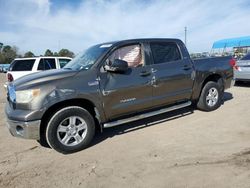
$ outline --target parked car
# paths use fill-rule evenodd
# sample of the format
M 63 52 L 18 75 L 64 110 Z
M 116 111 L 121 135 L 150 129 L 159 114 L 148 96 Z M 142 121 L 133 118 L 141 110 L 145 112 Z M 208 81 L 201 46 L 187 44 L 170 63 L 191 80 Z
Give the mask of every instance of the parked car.
M 42 72 L 23 77 L 8 85 L 6 109 L 5 110 L 8 122 L 8 128 L 13 136 L 38 140 L 43 145 L 49 144 L 51 148 L 63 153 L 72 153 L 88 147 L 95 134 L 96 130 L 111 127 L 185 107 L 195 103 L 199 109 L 206 111 L 212 111 L 221 106 L 224 90 L 230 87 L 233 81 L 233 69 L 230 63 L 231 57 L 211 58 L 192 61 L 183 42 L 177 39 L 136 39 L 109 43 L 99 44 L 91 47 L 76 57 L 62 69 Z
M 3 72 L 3 64 L 0 64 L 0 72 Z
M 46 70 L 55 69 L 59 69 L 65 66 L 72 58 L 66 57 L 45 57 L 39 56 L 41 57 L 21 58 L 17 58 L 13 61 L 12 61 L 8 71 L 7 74 L 7 78 L 8 82 L 12 82 L 12 81 L 17 79 L 23 76 L 33 73 Z
M 0 72 L 6 73 L 8 71 L 10 64 L 0 64 Z
M 237 61 L 236 60 L 236 64 L 234 66 L 234 75 L 235 81 L 250 81 L 250 53 L 244 56 L 244 57 Z
M 3 65 L 2 71 L 3 73 L 7 73 L 9 69 L 10 65 L 11 64 L 7 64 Z

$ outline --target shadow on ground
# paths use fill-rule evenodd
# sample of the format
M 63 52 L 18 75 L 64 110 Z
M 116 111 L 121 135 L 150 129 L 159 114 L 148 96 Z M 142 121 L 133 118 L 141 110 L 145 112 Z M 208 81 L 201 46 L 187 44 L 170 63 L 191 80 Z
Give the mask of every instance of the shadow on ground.
M 235 83 L 235 87 L 250 87 L 250 80 L 249 82 L 245 81 L 238 81 Z
M 224 95 L 222 104 L 223 106 L 224 102 L 226 102 L 232 99 L 233 99 L 233 97 L 232 93 L 226 92 L 224 92 Z

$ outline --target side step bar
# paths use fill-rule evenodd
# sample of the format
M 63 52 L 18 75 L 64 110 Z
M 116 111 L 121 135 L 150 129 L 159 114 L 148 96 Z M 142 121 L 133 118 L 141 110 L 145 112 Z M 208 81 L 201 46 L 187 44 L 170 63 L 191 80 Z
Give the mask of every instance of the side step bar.
M 106 123 L 104 124 L 104 128 L 114 127 L 115 126 L 126 123 L 138 120 L 149 117 L 164 113 L 178 109 L 186 107 L 191 105 L 192 104 L 191 101 L 189 101 L 187 102 L 173 106 L 166 108 L 165 108 L 151 112 L 146 112 L 148 113 L 138 115 L 124 119 L 119 120 L 111 122 Z

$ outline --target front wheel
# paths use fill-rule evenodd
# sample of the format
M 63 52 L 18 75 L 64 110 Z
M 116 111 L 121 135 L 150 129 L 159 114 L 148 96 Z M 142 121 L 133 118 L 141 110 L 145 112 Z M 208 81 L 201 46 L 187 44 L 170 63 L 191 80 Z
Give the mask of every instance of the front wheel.
M 88 147 L 95 134 L 95 124 L 94 120 L 92 116 L 88 111 L 83 108 L 76 106 L 69 106 L 71 107 L 66 107 L 60 110 L 53 115 L 48 124 L 46 131 L 46 139 L 48 143 L 51 147 L 57 151 L 65 154 L 79 151 Z
M 215 110 L 220 107 L 220 106 L 222 102 L 222 98 L 223 92 L 218 83 L 210 81 L 206 83 L 202 90 L 199 100 L 197 104 L 198 109 L 205 111 L 211 111 Z

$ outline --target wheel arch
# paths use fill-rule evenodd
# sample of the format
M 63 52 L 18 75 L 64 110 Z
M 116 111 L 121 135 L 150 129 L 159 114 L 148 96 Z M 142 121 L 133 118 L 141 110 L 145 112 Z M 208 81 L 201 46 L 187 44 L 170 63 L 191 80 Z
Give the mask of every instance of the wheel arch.
M 217 73 L 213 73 L 215 74 L 211 74 L 206 77 L 203 81 L 201 88 L 201 90 L 203 89 L 207 82 L 212 81 L 218 83 L 224 90 L 224 81 L 223 76 Z M 201 94 L 201 91 L 200 92 Z
M 47 124 L 50 118 L 59 110 L 65 107 L 72 106 L 78 106 L 83 108 L 87 110 L 93 117 L 95 121 L 96 129 L 102 131 L 102 126 L 100 118 L 100 113 L 96 106 L 95 107 L 94 103 L 89 100 L 76 98 L 77 99 L 70 99 L 62 101 L 59 102 L 54 104 L 47 109 L 43 115 L 41 119 L 40 134 L 40 138 L 43 139 L 45 135 Z
M 197 89 L 193 92 L 192 99 L 194 102 L 198 100 L 201 94 L 202 90 L 206 84 L 210 81 L 212 81 L 218 83 L 221 87 L 222 91 L 224 91 L 224 86 L 225 82 L 223 76 L 221 74 L 217 73 L 213 73 L 206 75 L 202 80 L 201 78 L 204 77 L 200 75 L 199 77 L 200 79 L 197 80 L 195 86 L 193 86 Z

